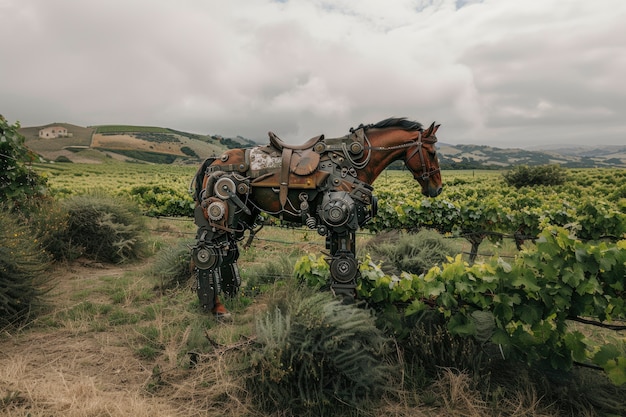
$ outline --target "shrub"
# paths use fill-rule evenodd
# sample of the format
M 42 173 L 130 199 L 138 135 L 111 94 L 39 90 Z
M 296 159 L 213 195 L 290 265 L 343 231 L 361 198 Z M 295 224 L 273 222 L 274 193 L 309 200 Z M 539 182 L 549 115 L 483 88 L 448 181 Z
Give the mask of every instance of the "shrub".
M 393 385 L 390 380 L 394 372 L 386 357 L 389 348 L 388 340 L 376 326 L 371 313 L 354 305 L 345 304 L 328 293 L 319 293 L 296 300 L 298 296 L 292 293 L 286 303 L 282 302 L 283 308 L 270 309 L 264 316 L 257 320 L 257 345 L 250 358 L 251 369 L 246 379 L 248 389 L 257 404 L 264 409 L 288 409 L 296 415 L 320 415 L 338 412 L 346 407 L 359 407 L 374 399 Z
M 190 147 L 186 146 L 182 146 L 180 150 L 181 150 L 181 152 L 188 156 L 195 158 L 199 158 L 198 154 L 192 149 Z
M 73 161 L 66 156 L 64 155 L 60 155 L 55 158 L 55 162 L 60 163 L 72 163 Z
M 27 164 L 38 159 L 37 155 L 28 149 L 24 144 L 25 138 L 18 133 L 19 123 L 13 125 L 9 125 L 5 118 L 0 114 L 0 201 L 7 202 L 9 206 L 19 205 L 24 200 L 30 197 L 37 197 L 42 196 L 45 192 L 46 180 L 34 172 Z
M 68 214 L 68 239 L 73 245 L 82 249 L 82 254 L 92 259 L 107 262 L 122 262 L 128 260 L 140 258 L 145 250 L 145 244 L 142 238 L 142 232 L 144 228 L 144 222 L 138 207 L 132 203 L 119 197 L 115 198 L 110 196 L 93 194 L 89 195 L 73 196 L 62 202 Z
M 44 305 L 42 297 L 49 288 L 48 283 L 48 276 L 45 272 L 48 265 L 48 259 L 36 240 L 30 232 L 28 228 L 18 223 L 15 216 L 5 211 L 0 211 L 0 326 L 22 322 L 38 312 Z
M 284 253 L 265 259 L 265 262 L 252 264 L 247 265 L 241 272 L 243 290 L 246 295 L 251 296 L 255 296 L 271 288 L 276 283 L 294 277 L 294 265 L 296 262 L 296 256 L 292 253 Z
M 49 197 L 45 197 L 31 200 L 21 208 L 20 215 L 20 222 L 27 226 L 31 232 L 38 240 L 42 248 L 56 261 L 68 261 L 77 258 L 81 253 L 81 249 L 72 244 L 69 234 L 68 225 L 68 213 L 59 202 Z
M 565 169 L 558 165 L 551 165 L 535 166 L 519 165 L 503 174 L 504 179 L 507 184 L 514 187 L 519 188 L 526 186 L 546 185 L 547 186 L 560 185 L 564 184 L 567 178 Z
M 450 333 L 442 316 L 434 312 L 427 311 L 420 314 L 402 318 L 404 328 L 406 332 L 403 337 L 398 338 L 398 344 L 403 355 L 408 384 L 419 385 L 425 381 L 435 377 L 444 368 L 452 368 L 468 373 L 478 379 L 488 377 L 489 357 L 485 352 L 484 347 L 477 339 L 458 336 Z
M 175 288 L 188 281 L 191 275 L 190 269 L 191 265 L 190 248 L 196 240 L 188 239 L 178 241 L 175 245 L 168 246 L 158 252 L 151 269 L 154 276 L 160 279 L 160 287 L 164 289 Z
M 382 270 L 389 275 L 398 275 L 402 272 L 409 272 L 418 275 L 425 272 L 432 267 L 446 261 L 446 256 L 452 256 L 457 252 L 451 242 L 447 240 L 436 231 L 424 229 L 415 234 L 402 234 L 396 231 L 380 233 L 366 243 L 365 250 L 369 252 L 372 258 L 377 261 L 382 261 Z

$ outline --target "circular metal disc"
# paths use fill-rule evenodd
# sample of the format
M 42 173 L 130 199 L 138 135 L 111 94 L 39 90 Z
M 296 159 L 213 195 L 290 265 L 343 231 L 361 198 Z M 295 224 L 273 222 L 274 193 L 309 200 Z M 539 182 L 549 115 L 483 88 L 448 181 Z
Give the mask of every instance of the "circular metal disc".
M 203 246 L 193 248 L 192 254 L 195 266 L 201 269 L 211 269 L 216 267 L 219 261 L 219 255 L 218 251 L 214 248 Z
M 226 199 L 230 198 L 230 194 L 235 194 L 236 188 L 234 181 L 230 178 L 222 177 L 216 181 L 214 188 L 215 195 L 216 195 L 222 199 Z
M 330 266 L 331 277 L 340 283 L 348 283 L 352 282 L 355 278 L 357 274 L 358 270 L 358 264 L 356 259 L 344 256 L 332 259 Z

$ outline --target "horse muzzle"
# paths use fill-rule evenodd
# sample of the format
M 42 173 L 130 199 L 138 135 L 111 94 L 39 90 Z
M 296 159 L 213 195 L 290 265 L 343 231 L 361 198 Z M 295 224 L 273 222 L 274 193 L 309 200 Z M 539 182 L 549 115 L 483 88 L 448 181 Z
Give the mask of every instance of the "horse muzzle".
M 440 195 L 444 187 L 440 186 L 433 187 L 429 185 L 430 186 L 422 188 L 422 194 L 428 197 L 436 197 Z

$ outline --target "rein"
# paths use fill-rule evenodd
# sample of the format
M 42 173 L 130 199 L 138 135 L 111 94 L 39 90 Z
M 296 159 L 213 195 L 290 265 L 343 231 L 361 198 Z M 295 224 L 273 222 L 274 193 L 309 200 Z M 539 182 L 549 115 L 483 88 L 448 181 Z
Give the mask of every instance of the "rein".
M 422 139 L 422 132 L 420 131 L 417 139 L 416 140 L 399 145 L 389 146 L 371 146 L 371 142 L 364 131 L 364 138 L 368 145 L 363 147 L 364 150 L 377 151 L 384 151 L 401 149 L 405 148 L 416 147 L 407 159 L 404 161 L 407 168 L 412 174 L 416 174 L 407 163 L 417 154 L 419 153 L 422 170 L 421 179 L 426 180 L 438 172 L 440 172 L 439 168 L 427 172 L 426 164 L 423 156 L 421 150 L 423 143 L 433 144 L 437 142 L 437 139 Z M 356 169 L 363 169 L 369 163 L 371 156 L 371 151 L 367 156 L 364 161 L 358 162 L 353 159 L 348 151 L 347 147 L 344 143 L 342 147 L 345 155 Z

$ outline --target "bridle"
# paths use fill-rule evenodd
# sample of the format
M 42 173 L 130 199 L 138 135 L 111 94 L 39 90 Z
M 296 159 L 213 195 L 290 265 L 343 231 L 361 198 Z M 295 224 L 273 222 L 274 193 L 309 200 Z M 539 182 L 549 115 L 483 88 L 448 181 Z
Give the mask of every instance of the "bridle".
M 405 160 L 405 165 L 415 178 L 419 178 L 425 181 L 440 171 L 440 167 L 433 170 L 428 170 L 426 164 L 423 154 L 421 151 L 423 143 L 429 144 L 433 144 L 437 142 L 437 138 L 435 136 L 427 138 L 422 138 L 422 131 L 419 131 L 418 139 L 399 145 L 386 147 L 382 146 L 371 146 L 371 143 L 366 133 L 364 131 L 364 139 L 367 145 L 363 147 L 364 150 L 377 151 L 397 150 L 398 149 L 416 147 Z M 363 169 L 369 163 L 371 156 L 371 152 L 367 154 L 365 160 L 358 162 L 353 159 L 348 151 L 347 146 L 343 144 L 343 151 L 347 158 L 356 169 Z M 420 156 L 421 170 L 421 174 L 419 175 L 410 167 L 409 162 L 416 154 Z
M 416 177 L 416 172 L 411 169 L 409 162 L 416 154 L 419 154 L 422 172 L 419 176 L 422 180 L 426 181 L 432 176 L 441 171 L 439 167 L 433 170 L 427 170 L 426 163 L 423 154 L 421 150 L 423 143 L 432 144 L 437 143 L 437 137 L 422 139 L 422 132 L 419 132 L 418 140 L 414 141 L 416 147 L 406 159 L 405 161 L 405 165 L 410 172 Z

